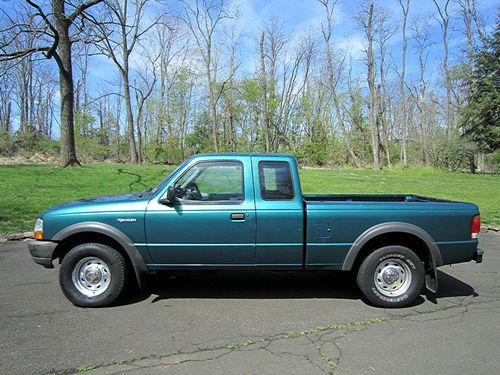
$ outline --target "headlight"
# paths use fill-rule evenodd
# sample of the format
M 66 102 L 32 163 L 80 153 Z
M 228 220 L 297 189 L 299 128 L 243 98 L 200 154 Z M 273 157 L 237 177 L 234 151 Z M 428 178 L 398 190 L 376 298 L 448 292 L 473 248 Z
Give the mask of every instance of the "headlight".
M 38 240 L 42 240 L 43 238 L 43 220 L 40 218 L 39 217 L 36 221 L 34 229 L 34 238 Z

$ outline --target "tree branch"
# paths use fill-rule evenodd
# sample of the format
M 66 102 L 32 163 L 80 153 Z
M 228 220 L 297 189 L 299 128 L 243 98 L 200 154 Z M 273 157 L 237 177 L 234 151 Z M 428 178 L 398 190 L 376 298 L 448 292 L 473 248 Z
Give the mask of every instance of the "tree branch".
M 39 5 L 35 3 L 31 0 L 26 0 L 26 2 L 37 10 L 39 15 L 40 15 L 52 32 L 53 34 L 54 40 L 51 47 L 47 50 L 45 54 L 47 58 L 49 58 L 53 57 L 53 55 L 59 43 L 59 33 L 50 21 L 47 16 Z
M 97 4 L 103 1 L 104 0 L 90 0 L 84 3 L 83 3 L 78 7 L 75 10 L 68 18 L 68 19 L 72 22 L 87 9 L 92 6 Z
M 44 52 L 48 51 L 52 47 L 37 47 L 35 48 L 31 48 L 26 50 L 18 51 L 10 53 L 1 53 L 0 56 L 0 61 L 7 61 L 14 60 L 18 58 L 23 58 L 27 56 L 36 52 Z

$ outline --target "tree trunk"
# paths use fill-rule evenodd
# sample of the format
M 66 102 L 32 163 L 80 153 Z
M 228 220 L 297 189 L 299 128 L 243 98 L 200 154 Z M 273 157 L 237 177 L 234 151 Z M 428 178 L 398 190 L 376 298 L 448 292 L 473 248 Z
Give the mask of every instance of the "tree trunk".
M 126 65 L 125 72 L 127 73 L 122 73 L 122 75 L 124 86 L 124 98 L 126 110 L 127 126 L 127 135 L 129 143 L 130 161 L 133 163 L 138 163 L 139 161 L 136 144 L 135 137 L 134 124 L 132 107 L 130 93 L 130 85 L 128 75 L 128 65 Z
M 478 166 L 477 170 L 480 172 L 483 172 L 485 168 L 485 155 L 484 151 L 479 151 L 478 156 Z
M 11 102 L 12 101 L 8 100 L 6 110 L 5 117 L 3 120 L 3 130 L 6 134 L 10 135 L 11 129 Z
M 449 60 L 448 33 L 449 22 L 450 20 L 448 8 L 450 0 L 445 0 L 444 6 L 440 6 L 437 1 L 438 0 L 433 0 L 439 14 L 439 18 L 438 20 L 441 26 L 444 52 L 443 66 L 445 75 L 446 97 L 447 98 L 446 115 L 446 125 L 447 135 L 449 139 L 451 136 L 451 132 L 453 119 L 452 104 L 452 94 L 451 79 L 449 69 Z
M 74 92 L 72 70 L 71 41 L 69 35 L 69 29 L 70 23 L 64 12 L 64 0 L 53 0 L 53 6 L 55 26 L 59 35 L 59 41 L 56 59 L 59 69 L 60 95 L 61 99 L 60 119 L 61 163 L 63 167 L 80 165 L 76 155 L 74 131 Z
M 211 41 L 207 49 L 206 72 L 207 76 L 207 80 L 209 95 L 209 106 L 212 129 L 212 134 L 214 150 L 216 153 L 219 151 L 218 142 L 218 130 L 217 115 L 215 95 L 215 83 L 212 77 L 212 65 L 211 61 L 212 56 L 211 51 Z
M 383 150 L 385 154 L 387 162 L 387 166 L 391 168 L 391 159 L 389 147 L 389 136 L 387 120 L 387 94 L 385 68 L 385 42 L 381 33 L 380 40 L 380 86 L 378 92 L 378 98 L 379 112 L 381 127 L 383 138 L 382 142 L 383 146 Z
M 119 117 L 117 114 L 115 121 L 115 135 L 116 153 L 116 160 L 119 161 L 120 161 L 120 124 Z
M 476 173 L 476 169 L 475 158 L 473 154 L 472 153 L 469 157 L 469 169 L 470 173 L 474 174 Z
M 402 0 L 400 0 L 400 4 L 403 12 L 403 24 L 402 31 L 403 35 L 402 58 L 402 65 L 400 81 L 401 99 L 402 118 L 401 141 L 401 146 L 402 160 L 403 166 L 408 166 L 407 150 L 407 146 L 408 122 L 407 113 L 406 90 L 405 83 L 406 61 L 406 56 L 408 41 L 406 30 L 409 8 L 410 4 L 410 0 L 406 0 L 406 6 L 403 5 Z
M 322 24 L 322 31 L 326 46 L 328 71 L 328 85 L 332 96 L 337 120 L 350 157 L 356 167 L 360 167 L 361 165 L 353 149 L 350 136 L 345 125 L 344 119 L 342 117 L 340 102 L 337 93 L 334 72 L 333 54 L 330 43 L 332 32 L 332 18 L 333 8 L 336 4 L 335 0 L 331 6 L 328 1 L 319 1 L 324 5 L 326 13 L 327 25 L 325 28 Z
M 427 135 L 425 123 L 425 106 L 424 91 L 423 87 L 419 91 L 418 107 L 419 113 L 419 125 L 421 134 L 422 152 L 422 161 L 425 166 L 428 162 L 428 155 L 427 157 L 428 152 L 427 139 Z
M 24 68 L 21 72 L 21 76 L 19 78 L 19 103 L 20 129 L 21 133 L 26 133 L 27 126 L 27 122 L 25 109 L 25 105 L 27 98 L 26 99 L 27 94 L 25 88 L 25 78 L 23 73 L 25 73 Z M 20 64 L 24 64 L 23 60 Z
M 138 109 L 137 114 L 137 127 L 138 155 L 138 162 L 142 164 L 143 158 L 143 136 L 141 126 L 143 121 L 142 120 L 142 106 Z
M 444 65 L 445 77 L 447 96 L 447 110 L 446 114 L 448 115 L 446 117 L 447 133 L 449 139 L 451 136 L 451 132 L 453 119 L 452 106 L 452 94 L 451 79 L 449 69 L 449 54 L 447 34 L 447 25 L 443 32 L 444 54 Z
M 265 143 L 265 151 L 270 153 L 270 130 L 269 117 L 267 105 L 267 81 L 265 61 L 264 46 L 264 42 L 265 34 L 266 33 L 262 32 L 259 45 L 260 51 L 261 76 L 261 82 L 263 93 L 262 124 L 264 129 Z
M 117 162 L 118 161 L 120 161 L 120 118 L 119 114 L 121 113 L 121 97 L 119 94 L 116 105 L 115 122 L 114 126 L 115 130 L 116 155 Z M 122 89 L 122 83 L 120 79 L 118 89 L 118 93 L 121 93 Z
M 373 160 L 373 169 L 377 170 L 380 169 L 379 152 L 379 139 L 377 119 L 376 120 L 377 114 L 375 78 L 375 66 L 373 46 L 373 21 L 374 5 L 371 1 L 369 9 L 367 28 L 368 49 L 367 52 L 368 77 L 369 95 L 369 118 L 371 133 L 372 152 Z

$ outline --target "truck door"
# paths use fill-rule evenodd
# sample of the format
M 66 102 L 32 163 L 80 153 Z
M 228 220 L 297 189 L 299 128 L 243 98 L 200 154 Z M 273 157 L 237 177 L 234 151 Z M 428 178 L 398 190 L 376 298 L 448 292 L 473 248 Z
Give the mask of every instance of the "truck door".
M 252 167 L 253 171 L 257 221 L 257 231 L 256 250 L 257 264 L 261 266 L 298 268 L 303 266 L 304 216 L 302 194 L 296 164 L 292 157 L 280 157 L 252 156 Z
M 150 255 L 153 263 L 158 267 L 197 266 L 255 265 L 255 235 L 256 231 L 255 208 L 250 158 L 239 160 L 230 160 L 226 158 L 222 159 L 196 161 L 174 182 L 176 198 L 176 203 L 164 205 L 155 200 L 150 201 L 146 215 L 146 235 Z

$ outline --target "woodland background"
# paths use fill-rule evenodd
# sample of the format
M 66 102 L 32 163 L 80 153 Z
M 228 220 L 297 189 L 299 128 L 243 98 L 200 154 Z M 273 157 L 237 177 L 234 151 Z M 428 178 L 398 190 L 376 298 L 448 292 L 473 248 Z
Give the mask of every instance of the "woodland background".
M 0 2 L 0 156 L 52 158 L 64 167 L 97 161 L 176 164 L 195 153 L 244 151 L 294 153 L 301 165 L 370 167 L 425 166 L 463 171 L 499 173 L 500 165 L 500 92 L 500 27 L 498 14 L 481 14 L 481 0 L 425 0 L 426 12 L 415 12 L 416 0 L 366 1 L 352 4 L 348 15 L 344 10 L 347 2 L 331 0 L 307 0 L 320 16 L 313 22 L 297 29 L 276 14 L 249 31 L 239 27 L 245 14 L 244 1 L 202 0 L 159 1 L 149 0 L 30 0 Z M 344 34 L 341 16 L 356 24 L 358 38 L 352 40 Z

